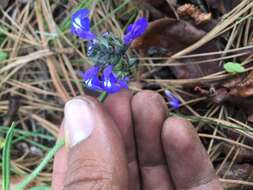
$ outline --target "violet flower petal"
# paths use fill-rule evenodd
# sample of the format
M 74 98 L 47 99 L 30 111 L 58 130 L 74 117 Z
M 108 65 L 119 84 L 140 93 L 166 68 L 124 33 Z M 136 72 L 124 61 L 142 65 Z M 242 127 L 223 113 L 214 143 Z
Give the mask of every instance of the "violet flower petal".
M 85 72 L 80 72 L 80 74 L 82 77 L 86 86 L 91 89 L 94 90 L 102 90 L 101 83 L 101 82 L 98 77 L 98 73 L 100 68 L 94 66 L 89 69 L 84 73 Z
M 180 103 L 179 99 L 174 96 L 169 90 L 165 90 L 165 94 L 167 98 L 169 103 L 174 109 L 178 109 L 180 107 Z
M 121 88 L 129 89 L 128 86 L 128 82 L 129 80 L 126 76 L 126 78 L 118 80 L 118 82 Z
M 117 85 L 117 81 L 118 81 L 116 77 L 113 72 L 113 66 L 109 65 L 110 66 L 107 66 L 104 70 L 102 78 L 102 82 L 103 90 L 109 93 L 114 93 L 119 91 L 121 86 Z
M 87 39 L 90 40 L 95 38 L 96 36 L 90 30 L 89 9 L 81 9 L 74 14 L 73 15 L 71 19 L 71 31 L 73 34 L 78 36 L 83 39 Z
M 128 78 L 122 79 L 118 79 L 116 75 L 113 71 L 113 67 L 112 65 L 108 65 L 104 70 L 102 78 L 103 88 L 105 92 L 112 94 L 110 93 L 115 93 L 119 91 L 123 88 L 129 89 L 127 84 Z
M 143 17 L 143 18 L 138 19 L 136 22 L 128 26 L 127 31 L 126 29 L 126 33 L 124 37 L 124 44 L 128 45 L 129 44 L 135 39 L 139 37 L 144 34 L 144 33 L 148 26 L 148 22 L 146 18 Z

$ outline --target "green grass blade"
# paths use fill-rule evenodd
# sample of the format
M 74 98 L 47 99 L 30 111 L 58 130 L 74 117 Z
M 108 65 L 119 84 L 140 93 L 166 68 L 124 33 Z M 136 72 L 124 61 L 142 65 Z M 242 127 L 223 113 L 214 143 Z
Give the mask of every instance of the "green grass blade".
M 57 141 L 55 145 L 48 153 L 44 158 L 42 161 L 32 173 L 25 177 L 25 179 L 17 185 L 15 189 L 17 190 L 21 190 L 25 189 L 27 185 L 33 181 L 47 165 L 51 160 L 54 156 L 57 151 L 63 147 L 65 142 L 64 141 L 62 138 L 61 140 Z
M 13 123 L 12 124 L 10 128 L 7 133 L 6 139 L 5 140 L 5 144 L 3 149 L 2 158 L 3 163 L 2 174 L 2 189 L 5 190 L 9 190 L 10 184 L 10 170 L 11 166 L 10 165 L 10 151 L 12 142 L 12 138 L 14 133 L 14 129 L 16 125 L 17 124 Z
M 42 134 L 44 132 L 40 131 L 34 132 L 25 131 L 18 129 L 14 129 L 15 134 L 14 135 L 18 137 L 19 136 L 40 137 L 38 138 L 49 140 L 55 140 L 55 138 L 54 137 L 50 135 Z M 0 124 L 1 131 L 0 129 L 0 133 L 4 134 L 8 132 L 7 131 L 10 129 L 8 127 L 2 126 Z
M 5 52 L 0 50 L 0 63 L 4 61 L 8 58 L 8 54 Z

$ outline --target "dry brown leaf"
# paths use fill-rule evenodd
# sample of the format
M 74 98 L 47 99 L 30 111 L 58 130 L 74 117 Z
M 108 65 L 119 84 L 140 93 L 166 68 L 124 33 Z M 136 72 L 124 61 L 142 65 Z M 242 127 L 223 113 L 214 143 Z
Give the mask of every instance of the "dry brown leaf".
M 224 102 L 230 98 L 231 97 L 227 89 L 225 88 L 220 88 L 216 90 L 215 91 L 213 95 L 211 95 L 211 98 L 212 102 L 216 103 L 217 104 L 223 103 Z
M 156 20 L 150 23 L 149 27 L 143 36 L 135 40 L 132 44 L 132 48 L 135 48 L 140 51 L 142 55 L 147 55 L 150 49 L 166 50 L 166 54 L 157 54 L 160 56 L 170 56 L 182 50 L 191 45 L 203 37 L 207 33 L 204 31 L 196 28 L 196 27 L 185 21 L 179 21 L 175 19 L 171 18 L 164 18 Z M 173 71 L 177 78 L 195 78 L 205 76 L 212 73 L 219 71 L 221 69 L 216 62 L 211 62 L 199 65 L 195 64 L 195 65 L 191 64 L 192 61 L 200 61 L 206 60 L 212 58 L 218 58 L 216 57 L 206 56 L 201 58 L 195 59 L 188 59 L 180 60 L 181 63 L 185 63 L 185 66 L 170 67 Z M 215 41 L 211 41 L 197 50 L 192 53 L 198 53 L 218 51 L 218 46 Z
M 253 167 L 252 165 L 248 164 L 232 164 L 231 168 L 229 170 L 230 164 L 229 162 L 225 164 L 221 171 L 220 176 L 222 177 L 226 172 L 226 178 L 228 179 L 252 181 L 253 179 L 252 173 Z M 227 183 L 222 186 L 226 189 L 233 190 L 237 190 L 241 189 L 241 185 L 239 184 Z M 249 190 L 253 188 L 251 186 L 247 187 L 243 186 L 243 189 L 245 190 Z
M 253 161 L 252 160 L 253 155 L 253 151 L 252 150 L 241 147 L 240 148 L 235 150 L 236 153 L 237 151 L 237 156 L 236 163 L 249 162 Z M 223 154 L 227 155 L 230 152 L 232 147 L 233 147 L 232 144 L 222 144 L 221 148 L 220 146 L 220 150 Z M 251 142 L 251 143 L 253 142 L 249 139 L 247 139 L 247 142 Z M 233 156 L 232 156 L 227 160 L 232 160 L 233 158 Z M 237 137 L 238 139 L 238 135 L 236 135 Z
M 165 1 L 166 0 L 135 0 L 133 1 L 140 5 L 143 5 L 148 4 L 152 6 L 157 8 L 158 7 L 162 5 Z
M 185 4 L 177 8 L 177 12 L 179 16 L 183 17 L 188 16 L 192 18 L 198 26 L 199 23 L 200 24 L 206 23 L 210 21 L 212 17 L 212 14 L 210 13 L 206 13 L 202 12 L 199 8 L 192 4 Z
M 150 47 L 163 48 L 167 49 L 171 54 L 175 53 L 175 52 L 179 51 L 195 42 L 205 35 L 205 31 L 199 30 L 187 22 L 182 21 L 178 21 L 172 18 L 163 18 L 157 20 L 150 23 L 148 28 L 144 35 L 137 39 L 132 43 L 132 48 L 135 48 L 142 51 L 143 52 L 147 53 Z
M 149 10 L 154 17 L 156 18 L 160 18 L 166 15 L 167 16 L 174 16 L 174 14 L 172 8 L 176 7 L 177 3 L 177 0 L 132 0 L 137 6 L 143 10 Z
M 242 77 L 238 78 L 235 78 L 229 81 L 222 85 L 225 87 L 229 89 L 230 90 L 229 93 L 234 96 L 244 97 L 248 97 L 253 96 L 253 72 L 251 71 L 249 75 L 243 79 Z
M 206 0 L 207 5 L 211 7 L 212 8 L 217 9 L 220 13 L 224 14 L 230 11 L 231 10 L 242 1 L 240 0 Z

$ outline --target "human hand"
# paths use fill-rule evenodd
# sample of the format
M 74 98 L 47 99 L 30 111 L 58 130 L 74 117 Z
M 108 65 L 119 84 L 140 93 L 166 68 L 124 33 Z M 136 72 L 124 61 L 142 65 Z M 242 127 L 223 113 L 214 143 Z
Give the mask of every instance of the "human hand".
M 149 91 L 143 91 L 132 97 L 128 91 L 123 91 L 113 95 L 110 95 L 102 105 L 98 101 L 91 97 L 76 98 L 68 102 L 65 107 L 65 116 L 59 138 L 63 138 L 64 132 L 67 142 L 67 146 L 61 149 L 57 154 L 54 161 L 53 182 L 52 186 L 54 190 L 141 190 L 153 190 L 157 189 L 162 190 L 220 190 L 222 189 L 208 156 L 200 140 L 191 123 L 177 117 L 171 117 L 166 120 L 167 112 L 167 108 L 163 99 L 159 94 Z

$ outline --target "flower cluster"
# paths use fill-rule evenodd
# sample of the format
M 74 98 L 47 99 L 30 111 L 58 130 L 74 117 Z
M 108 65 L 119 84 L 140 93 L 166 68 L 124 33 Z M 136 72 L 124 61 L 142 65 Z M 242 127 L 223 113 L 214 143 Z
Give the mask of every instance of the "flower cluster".
M 127 77 L 122 79 L 117 78 L 117 77 L 113 71 L 113 67 L 111 64 L 104 69 L 100 81 L 99 76 L 100 69 L 98 66 L 94 66 L 89 69 L 84 73 L 85 72 L 81 72 L 81 75 L 87 87 L 97 91 L 105 91 L 108 93 L 113 93 L 117 92 L 122 88 L 128 89 L 128 87 L 127 83 L 128 79 Z
M 130 69 L 132 65 L 131 61 L 127 59 L 126 53 L 127 49 L 133 40 L 141 36 L 145 31 L 148 26 L 148 22 L 145 18 L 141 18 L 134 23 L 128 26 L 125 34 L 123 40 L 118 38 L 107 32 L 101 35 L 97 35 L 91 32 L 90 27 L 89 10 L 85 9 L 82 9 L 73 14 L 71 21 L 71 30 L 72 34 L 78 36 L 82 39 L 88 40 L 87 45 L 87 55 L 92 61 L 94 65 L 89 69 L 85 72 L 80 72 L 86 86 L 93 90 L 100 91 L 104 91 L 108 93 L 114 93 L 118 92 L 121 88 L 128 88 L 128 76 L 130 73 Z

